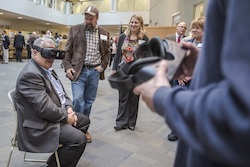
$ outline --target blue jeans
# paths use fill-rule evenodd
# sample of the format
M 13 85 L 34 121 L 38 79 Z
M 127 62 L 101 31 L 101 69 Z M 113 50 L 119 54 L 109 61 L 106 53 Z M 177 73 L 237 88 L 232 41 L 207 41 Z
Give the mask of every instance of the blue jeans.
M 92 68 L 83 68 L 77 81 L 73 81 L 71 82 L 73 98 L 73 103 L 74 111 L 81 113 L 89 117 L 93 102 L 94 102 L 96 97 L 99 80 L 100 74 L 94 67 L 90 67 Z

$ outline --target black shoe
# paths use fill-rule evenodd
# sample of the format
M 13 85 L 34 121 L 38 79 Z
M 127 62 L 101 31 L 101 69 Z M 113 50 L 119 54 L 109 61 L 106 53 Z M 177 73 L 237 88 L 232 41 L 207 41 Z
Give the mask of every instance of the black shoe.
M 171 132 L 168 136 L 168 140 L 170 141 L 174 141 L 178 140 L 178 136 L 173 132 Z
M 126 127 L 114 126 L 116 127 L 113 128 L 117 131 L 124 130 L 128 128 Z
M 129 128 L 132 132 L 133 130 L 134 132 L 135 128 L 134 126 L 128 126 L 128 130 Z

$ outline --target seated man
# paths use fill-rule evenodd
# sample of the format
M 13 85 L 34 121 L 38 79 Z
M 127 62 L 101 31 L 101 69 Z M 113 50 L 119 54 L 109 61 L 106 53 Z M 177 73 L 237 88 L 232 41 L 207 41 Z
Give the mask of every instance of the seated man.
M 59 143 L 63 145 L 58 151 L 61 166 L 66 167 L 75 167 L 77 164 L 86 146 L 86 138 L 85 133 L 87 132 L 90 122 L 89 118 L 82 114 L 73 112 L 72 103 L 65 91 L 63 86 L 55 73 L 51 67 L 52 67 L 54 60 L 53 58 L 43 58 L 49 55 L 41 55 L 41 48 L 55 48 L 55 44 L 53 40 L 48 38 L 37 38 L 33 44 L 32 57 L 28 63 L 23 69 L 19 75 L 16 85 L 16 99 L 18 118 L 18 148 L 23 151 L 44 153 L 53 152 L 58 148 Z M 56 166 L 55 154 L 52 154 L 47 162 L 49 167 Z

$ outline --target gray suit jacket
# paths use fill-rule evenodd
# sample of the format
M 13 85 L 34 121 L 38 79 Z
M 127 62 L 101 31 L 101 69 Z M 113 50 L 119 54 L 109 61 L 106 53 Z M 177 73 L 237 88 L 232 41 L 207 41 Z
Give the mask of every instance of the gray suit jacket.
M 75 71 L 73 81 L 77 80 L 81 72 L 83 67 L 86 54 L 86 49 L 87 47 L 84 24 L 79 24 L 70 28 L 68 36 L 68 41 L 65 50 L 66 52 L 65 57 L 63 61 L 66 72 L 69 68 L 73 68 Z M 98 26 L 99 40 L 99 47 L 102 58 L 101 65 L 104 69 L 106 69 L 110 55 L 110 53 L 109 32 L 102 28 L 102 27 Z M 107 36 L 107 40 L 106 41 L 99 38 L 101 34 Z M 99 78 L 104 80 L 104 72 L 99 76 L 103 78 Z
M 176 34 L 170 34 L 172 35 L 167 35 L 165 38 L 165 39 L 176 42 Z
M 55 90 L 47 76 L 41 67 L 32 59 L 28 63 L 23 69 L 19 75 L 16 85 L 16 99 L 18 119 L 18 145 L 19 149 L 23 151 L 36 152 L 52 152 L 56 150 L 58 146 L 59 142 L 60 123 L 67 123 L 67 112 L 65 107 L 61 107 L 60 100 Z M 72 102 L 66 94 L 66 102 L 65 106 L 72 106 Z

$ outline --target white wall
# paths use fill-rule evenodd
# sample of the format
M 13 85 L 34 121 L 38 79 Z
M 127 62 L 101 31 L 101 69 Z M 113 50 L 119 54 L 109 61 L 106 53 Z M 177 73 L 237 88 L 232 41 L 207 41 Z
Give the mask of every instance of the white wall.
M 151 0 L 150 3 L 150 21 L 151 21 L 150 25 L 153 26 L 171 26 L 172 24 L 172 14 L 173 14 L 179 11 L 178 6 L 178 1 L 176 0 Z

